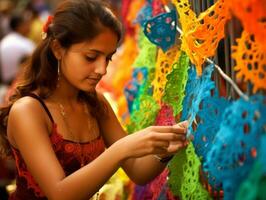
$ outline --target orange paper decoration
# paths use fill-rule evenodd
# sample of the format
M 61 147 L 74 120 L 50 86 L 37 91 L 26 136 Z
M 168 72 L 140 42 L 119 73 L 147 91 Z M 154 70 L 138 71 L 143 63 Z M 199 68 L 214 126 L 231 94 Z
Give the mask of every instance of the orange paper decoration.
M 250 35 L 247 31 L 243 31 L 240 39 L 237 39 L 237 46 L 233 46 L 232 49 L 233 51 L 232 56 L 235 60 L 236 61 L 236 65 L 234 69 L 237 73 L 237 78 L 244 78 L 244 81 L 250 81 L 253 85 L 253 90 L 254 94 L 258 89 L 266 89 L 266 53 L 263 48 L 263 44 L 259 43 L 254 35 Z
M 261 42 L 262 44 L 266 44 L 266 0 L 226 0 L 226 4 L 227 4 L 234 14 L 236 16 L 240 19 L 243 25 L 244 29 L 250 33 L 255 35 L 258 42 Z M 264 49 L 266 49 L 266 45 L 263 45 Z

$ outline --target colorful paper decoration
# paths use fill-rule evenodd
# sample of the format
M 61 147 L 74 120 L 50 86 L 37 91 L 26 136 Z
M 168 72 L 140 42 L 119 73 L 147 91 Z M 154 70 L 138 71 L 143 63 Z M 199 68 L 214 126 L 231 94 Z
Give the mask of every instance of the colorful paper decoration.
M 175 119 L 173 115 L 173 111 L 171 107 L 165 104 L 163 104 L 162 106 L 161 104 L 161 107 L 160 111 L 159 111 L 155 121 L 155 125 L 162 126 L 170 126 L 175 124 Z
M 209 200 L 210 198 L 208 192 L 204 189 L 202 185 L 199 181 L 199 176 L 200 162 L 194 151 L 194 148 L 191 142 L 186 149 L 181 151 L 178 153 L 176 155 L 170 163 L 169 166 L 170 173 L 168 182 L 171 189 L 174 195 L 175 195 L 181 198 L 179 199 L 202 200 Z
M 146 22 L 147 21 L 153 17 L 152 12 L 152 7 L 150 3 L 145 3 L 147 4 L 143 7 L 142 7 L 137 16 L 136 20 L 134 20 L 135 22 L 140 23 L 141 26 L 144 27 L 144 25 Z
M 207 173 L 209 182 L 213 187 L 218 188 L 222 187 L 224 192 L 224 199 L 227 200 L 235 199 L 235 194 L 239 187 L 239 186 L 248 175 L 254 163 L 258 150 L 260 139 L 265 130 L 266 118 L 262 115 L 266 113 L 266 107 L 260 106 L 266 101 L 265 97 L 257 95 L 258 96 L 252 96 L 248 102 L 241 98 L 233 103 L 224 112 L 219 131 L 217 133 L 212 146 L 206 157 L 206 161 L 204 164 L 204 169 Z
M 167 81 L 165 86 L 164 93 L 162 99 L 163 102 L 173 107 L 174 116 L 176 116 L 181 112 L 182 108 L 182 103 L 185 96 L 185 89 L 188 77 L 189 59 L 187 55 L 183 52 L 182 51 L 178 62 L 174 64 L 172 68 L 172 72 L 167 75 Z
M 248 178 L 241 184 L 236 196 L 236 200 L 240 200 L 244 199 L 247 200 L 251 200 L 264 199 L 266 196 L 266 189 L 265 191 L 266 185 L 266 147 L 265 149 L 266 143 L 266 134 L 265 135 L 264 133 L 260 139 L 260 150 L 258 153 L 258 158 L 251 171 L 249 174 Z
M 250 34 L 255 36 L 259 43 L 264 44 L 266 44 L 266 36 L 265 38 L 266 32 L 266 0 L 226 0 L 226 3 L 233 12 L 234 15 L 238 17 L 243 25 L 245 31 L 246 31 Z M 265 52 L 266 50 L 266 45 L 261 45 L 264 49 Z
M 135 131 L 138 131 L 149 126 L 153 125 L 155 121 L 155 119 L 160 108 L 156 101 L 150 96 L 148 95 L 142 95 L 140 99 L 140 106 L 139 110 L 134 110 L 131 115 L 130 118 L 131 120 L 129 125 L 127 126 L 129 133 L 131 133 Z
M 176 14 L 175 10 L 170 12 L 161 14 L 147 21 L 144 25 L 144 32 L 147 38 L 153 43 L 157 45 L 163 49 L 163 51 L 167 51 L 169 48 L 175 44 L 176 32 Z
M 140 31 L 138 40 L 139 46 L 138 45 L 139 51 L 139 53 L 136 59 L 133 64 L 133 67 L 147 67 L 148 69 L 153 68 L 155 67 L 157 50 L 156 45 L 153 44 L 147 39 L 142 31 Z
M 215 85 L 213 81 L 211 80 L 211 76 L 214 68 L 214 64 L 211 64 L 205 68 L 202 75 L 203 76 L 197 77 L 196 72 L 194 67 L 191 67 L 189 70 L 188 80 L 185 91 L 186 95 L 183 102 L 182 120 L 189 120 L 188 132 L 187 137 L 190 137 L 193 132 L 192 124 L 195 119 L 197 112 L 198 114 L 200 104 L 204 98 L 205 98 L 211 95 L 211 90 L 214 89 Z
M 133 102 L 137 96 L 140 88 L 144 83 L 147 78 L 148 74 L 148 72 L 147 68 L 143 67 L 141 68 L 135 68 L 133 71 L 133 76 L 132 80 L 127 83 L 124 90 L 128 104 L 128 108 L 130 113 L 132 112 L 132 106 Z
M 163 5 L 163 4 L 162 0 L 153 0 L 151 4 L 152 4 L 152 11 L 153 9 L 152 15 L 155 16 L 156 16 L 165 12 Z
M 180 54 L 178 48 L 179 50 L 178 46 L 171 47 L 168 51 L 164 53 L 161 49 L 158 50 L 158 54 L 156 63 L 155 74 L 155 78 L 153 82 L 152 83 L 154 88 L 153 92 L 153 96 L 154 98 L 157 102 L 161 102 L 162 97 L 164 94 L 164 89 L 167 82 L 167 80 L 166 78 L 169 73 L 171 73 L 173 65 L 173 63 L 177 62 Z
M 233 51 L 232 56 L 235 60 L 236 61 L 236 65 L 234 69 L 237 73 L 237 78 L 244 78 L 244 81 L 250 81 L 253 85 L 253 92 L 255 93 L 257 90 L 262 89 L 266 89 L 266 52 L 262 47 L 266 45 L 264 44 L 259 43 L 259 42 L 256 37 L 249 34 L 245 31 L 243 31 L 242 34 L 241 38 L 237 39 L 237 46 L 233 46 L 232 49 Z
M 138 32 L 135 30 L 138 30 L 134 23 L 133 23 L 134 21 L 137 17 L 138 11 L 142 8 L 145 3 L 145 0 L 124 0 L 122 1 L 126 1 L 124 6 L 124 3 L 122 3 L 122 14 L 123 20 L 125 27 L 126 33 L 132 36 Z
M 182 43 L 181 49 L 187 53 L 190 58 L 192 63 L 196 66 L 198 75 L 202 74 L 202 64 L 205 62 L 206 58 L 210 57 L 214 55 L 219 42 L 224 36 L 224 27 L 227 20 L 231 17 L 227 6 L 224 5 L 224 0 L 220 0 L 218 1 L 204 12 L 201 13 L 197 19 L 195 14 L 190 8 L 190 6 L 187 0 L 174 0 L 177 10 L 180 16 L 180 22 L 182 26 L 183 34 L 181 35 Z
M 201 162 L 203 163 L 207 160 L 206 159 L 207 154 L 212 147 L 214 139 L 220 127 L 220 123 L 222 122 L 222 119 L 224 111 L 227 107 L 229 107 L 231 102 L 222 97 L 219 97 L 219 95 L 217 91 L 216 91 L 214 95 L 203 99 L 197 115 L 198 122 L 196 131 L 193 134 L 193 140 L 192 140 L 195 150 L 196 154 L 201 158 Z

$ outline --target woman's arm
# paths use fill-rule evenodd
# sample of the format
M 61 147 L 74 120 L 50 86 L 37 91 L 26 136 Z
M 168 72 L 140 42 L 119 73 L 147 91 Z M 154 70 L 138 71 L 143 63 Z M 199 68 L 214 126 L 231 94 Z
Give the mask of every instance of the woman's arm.
M 103 153 L 95 160 L 74 173 L 66 177 L 62 168 L 55 154 L 51 144 L 45 121 L 45 117 L 46 115 L 38 102 L 30 97 L 25 97 L 13 105 L 9 115 L 8 126 L 8 135 L 14 142 L 15 147 L 18 148 L 26 164 L 28 169 L 47 197 L 52 200 L 60 200 L 87 199 L 97 192 L 101 187 L 113 174 L 118 168 L 123 157 L 122 153 L 118 154 L 117 152 L 121 152 L 118 145 L 114 145 Z
M 122 167 L 131 179 L 136 183 L 141 185 L 145 184 L 153 179 L 163 171 L 167 163 L 162 163 L 156 158 L 152 155 L 148 155 L 143 157 L 131 158 L 125 159 L 122 163 Z M 157 126 L 149 127 L 145 129 L 131 135 L 132 139 L 137 141 L 141 132 L 144 137 L 146 133 L 160 132 L 163 134 L 174 132 L 176 133 L 177 139 L 173 143 L 169 144 L 169 142 L 164 143 L 166 149 L 168 147 L 168 153 L 159 154 L 160 156 L 165 157 L 170 155 L 185 147 L 187 142 L 186 141 L 186 136 L 185 138 L 187 122 L 182 122 L 174 126 L 176 130 L 171 130 L 171 126 L 167 126 L 163 127 L 161 126 Z M 108 108 L 108 112 L 109 116 L 108 119 L 101 121 L 101 130 L 104 136 L 106 144 L 110 146 L 111 145 L 122 138 L 127 136 L 127 133 L 123 129 L 113 111 L 111 107 L 107 101 L 103 96 L 99 94 L 100 99 L 102 99 L 106 104 Z
M 16 102 L 12 107 L 9 115 L 8 124 L 8 137 L 14 147 L 18 148 L 26 164 L 28 169 L 48 199 L 57 200 L 87 199 L 95 194 L 120 166 L 123 161 L 129 158 L 134 158 L 141 157 L 152 154 L 159 154 L 170 153 L 167 148 L 169 141 L 178 140 L 179 138 L 175 133 L 178 129 L 171 127 L 153 128 L 149 128 L 134 134 L 124 137 L 119 140 L 114 140 L 108 149 L 92 162 L 68 176 L 65 175 L 64 171 L 57 158 L 51 144 L 48 128 L 49 120 L 45 112 L 37 100 L 28 97 L 24 97 Z M 125 168 L 131 169 L 128 161 Z M 121 135 L 121 131 L 116 137 Z

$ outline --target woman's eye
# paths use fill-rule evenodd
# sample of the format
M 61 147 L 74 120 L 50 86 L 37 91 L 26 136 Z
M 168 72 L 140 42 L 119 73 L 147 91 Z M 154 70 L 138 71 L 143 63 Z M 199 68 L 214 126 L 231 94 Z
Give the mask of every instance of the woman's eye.
M 96 57 L 92 57 L 86 56 L 86 60 L 90 62 L 97 60 L 96 59 Z

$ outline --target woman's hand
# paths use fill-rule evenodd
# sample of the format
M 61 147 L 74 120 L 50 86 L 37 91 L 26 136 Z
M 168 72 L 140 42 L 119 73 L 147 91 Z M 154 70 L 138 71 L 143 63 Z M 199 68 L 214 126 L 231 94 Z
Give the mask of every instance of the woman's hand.
M 186 140 L 187 122 L 182 122 L 173 126 L 152 126 L 144 129 L 120 139 L 113 145 L 116 145 L 121 153 L 124 154 L 124 159 L 130 158 L 134 158 L 141 157 L 152 154 L 157 155 L 162 155 L 167 156 L 175 153 L 186 145 Z
M 182 149 L 186 147 L 188 143 L 187 139 L 186 141 L 186 136 L 188 124 L 188 121 L 183 121 L 177 124 L 173 125 L 173 127 L 183 129 L 184 131 L 183 136 L 185 137 L 184 140 L 181 140 L 171 141 L 168 147 L 168 149 L 169 153 L 161 154 L 157 154 L 160 158 L 164 158 L 172 155 Z M 173 151 L 175 150 L 175 152 L 174 153 L 170 153 L 173 152 Z

